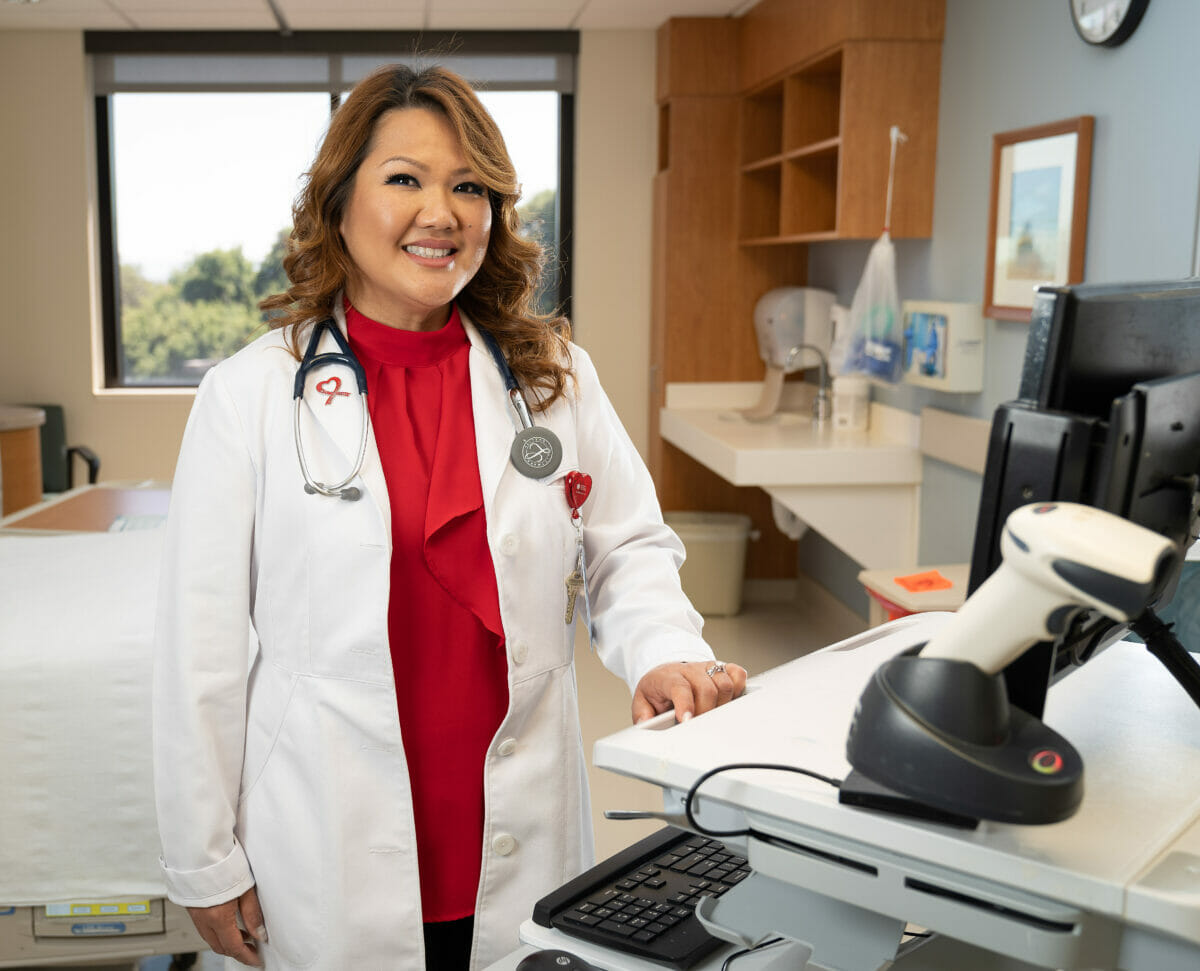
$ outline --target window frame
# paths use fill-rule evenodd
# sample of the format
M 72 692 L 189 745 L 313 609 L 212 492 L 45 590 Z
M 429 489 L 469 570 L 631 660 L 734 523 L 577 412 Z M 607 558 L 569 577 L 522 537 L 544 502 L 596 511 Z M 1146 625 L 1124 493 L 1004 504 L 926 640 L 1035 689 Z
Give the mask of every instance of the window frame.
M 579 31 L 510 31 L 415 32 L 399 31 L 293 32 L 231 31 L 159 32 L 89 31 L 83 35 L 86 55 L 170 55 L 313 54 L 331 59 L 330 79 L 323 85 L 309 85 L 302 90 L 329 92 L 331 113 L 338 106 L 340 94 L 354 86 L 341 78 L 339 55 L 360 55 L 400 61 L 417 56 L 436 64 L 439 59 L 491 55 L 513 56 L 547 54 L 570 56 L 569 77 L 564 87 L 540 87 L 559 93 L 559 115 L 557 213 L 558 251 L 547 255 L 556 275 L 559 313 L 572 317 L 575 111 L 574 77 L 579 46 Z M 114 93 L 97 85 L 94 102 L 96 160 L 101 359 L 103 364 L 103 386 L 109 390 L 193 390 L 195 385 L 172 379 L 160 383 L 129 382 L 123 372 L 120 303 L 120 266 L 118 256 L 111 99 Z M 227 85 L 191 85 L 186 90 L 250 93 L 299 90 L 294 84 L 241 82 Z M 539 90 L 537 85 L 488 85 L 489 90 Z M 131 86 L 119 90 L 172 91 L 170 84 L 141 87 Z

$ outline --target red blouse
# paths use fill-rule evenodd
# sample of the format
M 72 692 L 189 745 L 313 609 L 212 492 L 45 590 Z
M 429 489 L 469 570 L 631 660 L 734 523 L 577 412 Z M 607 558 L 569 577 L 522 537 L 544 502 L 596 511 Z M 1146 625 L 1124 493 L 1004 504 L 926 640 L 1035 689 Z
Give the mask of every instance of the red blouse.
M 484 817 L 484 764 L 486 752 L 508 708 L 507 665 L 494 570 L 489 549 L 476 449 L 468 365 L 469 343 L 456 307 L 445 327 L 435 332 L 414 332 L 388 327 L 364 316 L 347 304 L 348 339 L 366 371 L 369 409 L 390 500 L 393 544 L 388 624 L 400 722 L 409 769 L 415 817 L 423 915 L 426 921 L 456 920 L 474 914 L 481 860 Z

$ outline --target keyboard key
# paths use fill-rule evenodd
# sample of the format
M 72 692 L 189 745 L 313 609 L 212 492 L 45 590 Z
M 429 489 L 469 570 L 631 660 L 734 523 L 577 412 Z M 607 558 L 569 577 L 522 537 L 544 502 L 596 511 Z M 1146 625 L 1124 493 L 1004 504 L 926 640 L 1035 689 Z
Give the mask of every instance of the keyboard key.
M 566 919 L 584 926 L 594 926 L 601 923 L 601 919 L 593 915 L 576 911 L 570 911 L 565 916 Z
M 609 890 L 603 893 L 589 897 L 588 902 L 598 906 L 605 906 L 618 896 L 619 892 L 615 890 Z
M 677 872 L 687 872 L 694 866 L 703 861 L 704 857 L 700 854 L 692 853 L 671 866 L 670 869 Z

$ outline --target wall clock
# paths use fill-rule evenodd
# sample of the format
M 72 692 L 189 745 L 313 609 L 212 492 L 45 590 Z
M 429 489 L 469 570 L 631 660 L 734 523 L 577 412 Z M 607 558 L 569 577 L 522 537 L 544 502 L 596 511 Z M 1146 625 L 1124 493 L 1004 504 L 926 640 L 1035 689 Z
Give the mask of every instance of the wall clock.
M 1089 44 L 1115 48 L 1129 38 L 1138 26 L 1150 0 L 1069 0 L 1072 22 L 1080 37 Z

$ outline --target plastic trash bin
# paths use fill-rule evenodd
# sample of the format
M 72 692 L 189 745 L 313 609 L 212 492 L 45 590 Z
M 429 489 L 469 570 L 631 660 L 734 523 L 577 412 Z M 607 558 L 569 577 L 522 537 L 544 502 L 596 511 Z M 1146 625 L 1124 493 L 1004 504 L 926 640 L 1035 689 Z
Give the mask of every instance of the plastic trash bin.
M 733 513 L 677 511 L 664 513 L 664 519 L 684 544 L 687 556 L 680 572 L 681 586 L 698 612 L 704 615 L 733 616 L 740 611 L 745 568 L 746 545 L 751 533 L 751 520 L 747 515 Z

